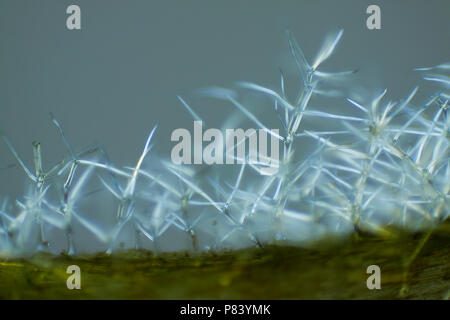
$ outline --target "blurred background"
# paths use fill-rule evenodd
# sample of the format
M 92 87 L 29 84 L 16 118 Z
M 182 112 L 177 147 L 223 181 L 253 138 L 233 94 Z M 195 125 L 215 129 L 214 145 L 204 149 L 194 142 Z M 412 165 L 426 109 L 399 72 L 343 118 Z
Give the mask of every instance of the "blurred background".
M 44 166 L 48 167 L 66 155 L 66 150 L 49 118 L 49 111 L 60 121 L 71 144 L 78 150 L 96 143 L 103 145 L 117 166 L 134 164 L 141 151 L 148 133 L 155 124 L 159 124 L 156 149 L 164 156 L 169 156 L 173 144 L 169 136 L 175 128 L 192 128 L 192 119 L 175 96 L 181 94 L 208 122 L 208 126 L 219 127 L 234 108 L 227 103 L 198 96 L 195 90 L 207 86 L 232 87 L 236 81 L 251 81 L 275 89 L 279 88 L 279 67 L 286 73 L 288 91 L 294 95 L 299 82 L 289 51 L 284 31 L 291 29 L 309 60 L 313 58 L 327 33 L 343 28 L 344 35 L 334 55 L 321 66 L 324 71 L 358 69 L 353 86 L 362 92 L 375 92 L 387 87 L 389 99 L 404 98 L 420 81 L 420 74 L 413 71 L 413 67 L 430 66 L 450 60 L 450 0 L 371 1 L 361 0 L 270 1 L 266 0 L 227 1 L 187 0 L 146 1 L 140 0 L 103 0 L 89 1 L 43 0 L 39 1 L 1 0 L 0 5 L 0 129 L 6 133 L 28 166 L 32 167 L 32 141 L 42 142 Z M 0 194 L 16 197 L 22 194 L 26 177 L 20 168 L 0 170 Z M 66 27 L 66 9 L 72 3 L 81 7 L 81 30 L 69 31 Z M 381 30 L 368 30 L 366 26 L 366 7 L 375 3 L 381 7 Z M 3 141 L 0 145 L 0 168 L 14 162 Z M 270 121 L 274 113 L 262 111 L 259 115 L 263 121 Z

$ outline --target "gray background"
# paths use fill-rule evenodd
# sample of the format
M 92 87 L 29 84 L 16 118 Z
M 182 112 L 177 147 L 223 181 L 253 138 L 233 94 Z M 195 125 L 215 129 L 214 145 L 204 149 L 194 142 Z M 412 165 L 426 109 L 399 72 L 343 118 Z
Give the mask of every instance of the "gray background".
M 278 66 L 287 72 L 291 89 L 299 80 L 288 70 L 291 66 L 284 30 L 289 27 L 298 39 L 307 57 L 312 58 L 320 46 L 323 38 L 330 31 L 345 28 L 344 37 L 335 55 L 322 66 L 325 71 L 359 68 L 358 85 L 369 90 L 388 88 L 390 96 L 397 99 L 406 95 L 419 81 L 419 75 L 412 71 L 413 67 L 433 65 L 448 61 L 450 57 L 450 0 L 406 1 L 337 1 L 333 0 L 297 1 L 228 0 L 126 1 L 0 0 L 0 128 L 8 134 L 19 153 L 32 165 L 31 141 L 41 141 L 47 166 L 61 159 L 65 150 L 49 118 L 52 111 L 62 124 L 71 143 L 78 149 L 98 142 L 105 146 L 116 165 L 134 164 L 149 131 L 158 122 L 157 148 L 164 155 L 169 155 L 171 147 L 170 134 L 175 128 L 192 126 L 192 120 L 176 99 L 177 94 L 183 95 L 212 125 L 218 124 L 233 109 L 225 104 L 192 96 L 194 89 L 210 85 L 229 86 L 239 80 L 253 81 L 277 89 L 279 79 Z M 18 195 L 24 187 L 25 176 L 19 168 L 0 171 L 0 194 Z M 66 7 L 77 3 L 82 9 L 82 31 L 66 30 Z M 379 4 L 382 12 L 382 30 L 371 31 L 366 28 L 366 9 L 369 4 Z M 3 142 L 0 146 L 0 167 L 14 162 Z

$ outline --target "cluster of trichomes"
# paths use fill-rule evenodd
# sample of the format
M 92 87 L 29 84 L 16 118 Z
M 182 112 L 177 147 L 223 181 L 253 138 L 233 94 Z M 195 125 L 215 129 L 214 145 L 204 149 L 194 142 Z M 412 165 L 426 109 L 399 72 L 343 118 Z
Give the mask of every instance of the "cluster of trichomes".
M 385 90 L 369 103 L 347 98 L 349 114 L 338 114 L 329 108 L 323 111 L 310 105 L 311 98 L 318 96 L 334 96 L 335 90 L 324 89 L 326 84 L 340 84 L 355 72 L 351 71 L 329 73 L 318 70 L 322 62 L 331 56 L 342 35 L 342 30 L 327 38 L 313 62 L 309 63 L 292 35 L 288 33 L 289 48 L 302 81 L 296 100 L 287 98 L 283 74 L 279 91 L 251 83 L 239 83 L 240 89 L 254 92 L 273 102 L 274 116 L 280 119 L 280 132 L 275 135 L 281 145 L 276 174 L 268 175 L 262 169 L 268 162 L 235 164 L 235 171 L 226 173 L 222 166 L 211 168 L 177 165 L 160 159 L 150 151 L 156 127 L 152 130 L 135 167 L 115 167 L 108 159 L 106 152 L 100 146 L 76 153 L 68 142 L 58 121 L 52 118 L 69 154 L 49 170 L 43 168 L 40 145 L 34 142 L 34 171 L 27 167 L 4 133 L 0 136 L 31 182 L 29 190 L 19 199 L 9 202 L 6 197 L 0 199 L 0 256 L 23 256 L 39 250 L 77 254 L 83 251 L 102 251 L 110 253 L 123 248 L 143 248 L 151 250 L 184 250 L 201 251 L 264 245 L 276 242 L 301 244 L 327 236 L 363 232 L 382 234 L 393 232 L 391 226 L 414 230 L 434 227 L 449 217 L 450 164 L 449 155 L 450 119 L 447 114 L 450 92 L 449 63 L 415 70 L 425 73 L 424 79 L 433 82 L 441 90 L 418 107 L 412 103 L 418 87 L 405 100 L 386 101 Z M 274 135 L 248 108 L 224 90 L 213 92 L 219 98 L 228 100 L 242 116 L 270 134 Z M 304 139 L 314 141 L 315 149 L 300 159 L 298 149 Z M 322 119 L 328 130 L 306 130 L 304 124 Z M 184 100 L 179 99 L 194 117 L 199 117 Z

